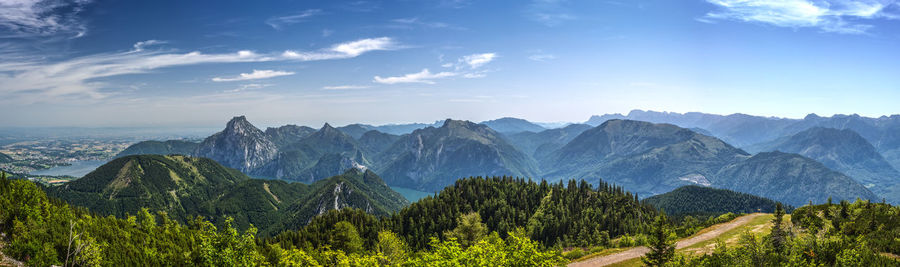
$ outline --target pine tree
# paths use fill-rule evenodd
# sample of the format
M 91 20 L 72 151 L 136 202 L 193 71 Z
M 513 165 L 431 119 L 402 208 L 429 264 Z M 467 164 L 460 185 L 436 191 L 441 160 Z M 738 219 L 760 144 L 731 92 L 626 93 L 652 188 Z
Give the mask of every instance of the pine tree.
M 641 258 L 642 262 L 646 265 L 651 266 L 663 266 L 674 258 L 675 248 L 676 248 L 674 240 L 670 238 L 671 234 L 671 230 L 669 229 L 664 216 L 658 216 L 655 220 L 652 226 L 648 239 L 648 244 L 650 251 Z
M 785 214 L 782 204 L 780 202 L 776 204 L 774 218 L 772 221 L 773 225 L 771 233 L 771 241 L 773 249 L 777 252 L 782 252 L 783 250 L 785 239 L 785 234 L 782 228 L 781 228 L 783 217 Z

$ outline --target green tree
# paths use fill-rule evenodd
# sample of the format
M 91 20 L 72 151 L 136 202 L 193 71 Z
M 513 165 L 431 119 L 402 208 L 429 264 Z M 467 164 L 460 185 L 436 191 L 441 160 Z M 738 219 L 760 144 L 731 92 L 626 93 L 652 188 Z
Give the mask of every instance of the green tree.
M 445 233 L 445 238 L 455 238 L 463 248 L 473 245 L 486 236 L 488 232 L 488 230 L 484 223 L 482 223 L 481 216 L 476 212 L 461 215 L 457 220 L 457 226 L 452 230 Z
M 774 217 L 772 221 L 773 224 L 770 238 L 772 247 L 774 251 L 778 253 L 782 252 L 784 248 L 785 238 L 785 233 L 782 228 L 782 223 L 785 212 L 781 203 L 776 203 L 776 205 Z
M 652 226 L 649 237 L 648 246 L 650 250 L 645 256 L 641 257 L 643 263 L 649 266 L 662 266 L 674 258 L 675 246 L 674 236 L 666 222 L 664 216 L 658 216 L 653 223 Z
M 334 249 L 340 250 L 349 253 L 355 253 L 363 250 L 363 241 L 354 225 L 346 221 L 340 221 L 334 225 L 331 237 L 332 238 L 330 243 Z
M 386 262 L 382 262 L 382 265 L 398 265 L 407 260 L 407 246 L 397 235 L 390 231 L 382 231 L 378 233 L 378 240 L 375 246 L 376 253 L 383 255 Z

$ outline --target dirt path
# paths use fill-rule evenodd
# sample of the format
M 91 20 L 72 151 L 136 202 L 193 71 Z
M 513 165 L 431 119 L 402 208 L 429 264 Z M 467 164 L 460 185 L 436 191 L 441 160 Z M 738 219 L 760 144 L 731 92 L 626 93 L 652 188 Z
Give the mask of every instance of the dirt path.
M 710 230 L 698 235 L 677 241 L 676 245 L 677 249 L 685 248 L 700 242 L 712 239 L 730 230 L 747 223 L 754 218 L 765 214 L 759 213 L 755 213 L 737 218 L 729 222 L 715 225 L 708 228 Z M 621 252 L 604 256 L 596 257 L 580 262 L 570 263 L 568 267 L 603 266 L 643 256 L 650 250 L 646 247 L 638 247 Z

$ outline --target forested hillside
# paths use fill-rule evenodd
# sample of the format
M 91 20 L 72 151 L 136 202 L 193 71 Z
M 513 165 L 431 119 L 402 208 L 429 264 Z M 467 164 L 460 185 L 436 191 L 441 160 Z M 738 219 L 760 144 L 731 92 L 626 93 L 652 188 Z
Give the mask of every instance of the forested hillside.
M 130 146 L 116 155 L 117 158 L 126 156 L 147 154 L 164 155 L 176 154 L 189 156 L 193 154 L 199 144 L 194 142 L 179 140 L 169 140 L 167 141 L 145 141 L 139 142 Z
M 776 204 L 773 200 L 749 194 L 737 192 L 725 189 L 721 189 L 691 185 L 680 187 L 670 192 L 650 197 L 644 200 L 646 203 L 651 205 L 671 216 L 696 215 L 716 215 L 726 213 L 753 213 L 757 212 L 772 213 Z
M 248 229 L 252 224 L 265 233 L 278 232 L 286 226 L 297 227 L 306 223 L 311 218 L 328 210 L 352 207 L 363 209 L 373 214 L 387 215 L 407 205 L 405 198 L 393 191 L 376 175 L 370 171 L 351 169 L 340 175 L 331 177 L 310 185 L 274 180 L 251 179 L 236 170 L 227 168 L 209 159 L 180 156 L 141 155 L 123 157 L 106 164 L 84 177 L 63 186 L 47 188 L 50 195 L 87 208 L 93 212 L 105 215 L 114 215 L 121 218 L 135 214 L 142 209 L 148 209 L 152 212 L 165 211 L 172 220 L 183 222 L 200 215 L 216 223 L 223 223 L 226 217 L 232 218 L 237 229 Z

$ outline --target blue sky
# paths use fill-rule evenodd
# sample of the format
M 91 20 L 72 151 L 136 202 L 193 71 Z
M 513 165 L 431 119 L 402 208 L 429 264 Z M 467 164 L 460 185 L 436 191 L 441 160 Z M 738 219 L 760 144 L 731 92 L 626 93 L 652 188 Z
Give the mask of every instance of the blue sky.
M 373 123 L 430 122 L 448 117 L 478 121 L 513 115 L 535 121 L 585 121 L 590 115 L 642 109 L 679 112 L 740 113 L 785 117 L 858 113 L 871 117 L 897 113 L 900 95 L 900 5 L 897 1 L 805 0 L 576 1 L 554 0 L 518 1 L 413 0 L 401 1 L 202 1 L 0 0 L 0 103 L 5 110 L 0 126 L 220 126 L 233 115 L 245 115 L 257 125 Z

